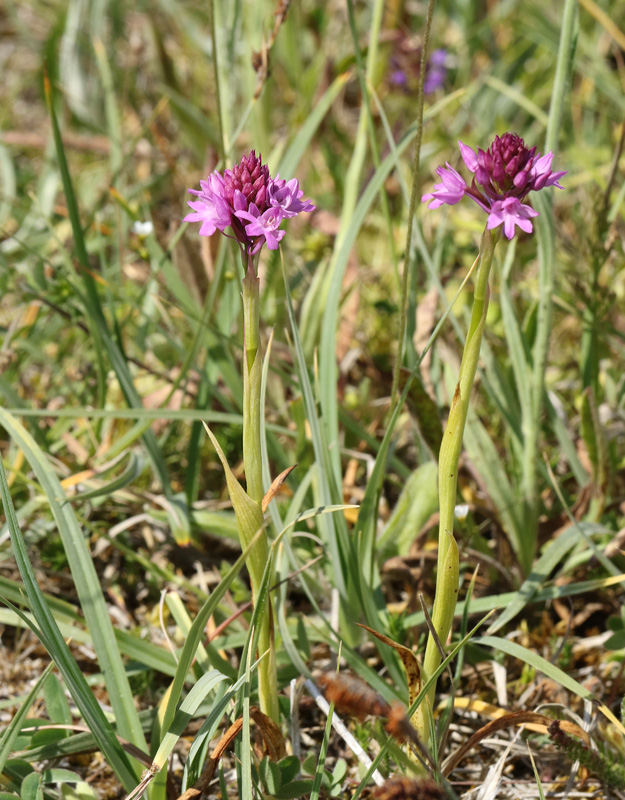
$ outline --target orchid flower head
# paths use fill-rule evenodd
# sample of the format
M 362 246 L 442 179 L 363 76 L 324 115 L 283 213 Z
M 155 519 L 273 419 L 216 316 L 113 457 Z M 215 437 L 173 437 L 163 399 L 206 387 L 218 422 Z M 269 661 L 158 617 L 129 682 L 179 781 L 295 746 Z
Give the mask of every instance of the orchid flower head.
M 523 201 L 530 192 L 553 186 L 562 189 L 559 180 L 567 172 L 553 172 L 551 168 L 553 159 L 552 151 L 542 157 L 535 147 L 528 148 L 521 137 L 513 133 L 506 133 L 500 137 L 498 135 L 486 151 L 480 149 L 476 151 L 459 140 L 460 154 L 466 167 L 473 176 L 470 187 L 460 174 L 448 164 L 444 167 L 438 167 L 436 171 L 442 182 L 435 185 L 432 192 L 422 197 L 422 202 L 429 202 L 429 208 L 437 208 L 444 204 L 455 205 L 465 196 L 469 197 L 488 214 L 487 227 L 492 230 L 501 226 L 507 238 L 512 239 L 517 229 L 530 234 L 533 229 L 531 219 L 539 214 Z
M 189 193 L 196 197 L 187 203 L 193 211 L 184 217 L 184 222 L 201 222 L 199 234 L 203 236 L 212 236 L 217 230 L 238 241 L 243 251 L 249 255 L 256 255 L 266 243 L 270 250 L 277 249 L 285 231 L 279 229 L 282 221 L 296 216 L 300 213 L 313 211 L 315 207 L 311 201 L 302 199 L 304 194 L 297 179 L 286 181 L 277 175 L 275 179 L 271 177 L 268 166 L 262 163 L 262 157 L 253 150 L 231 168 L 224 170 L 223 174 L 215 170 L 206 180 L 200 180 L 200 190 L 188 189 Z

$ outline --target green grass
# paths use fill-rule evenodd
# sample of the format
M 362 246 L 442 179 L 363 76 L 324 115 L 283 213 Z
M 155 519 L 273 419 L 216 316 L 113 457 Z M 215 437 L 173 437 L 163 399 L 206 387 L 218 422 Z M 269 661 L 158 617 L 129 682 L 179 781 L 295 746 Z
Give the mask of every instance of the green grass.
M 430 210 L 418 202 L 445 160 L 458 167 L 457 140 L 485 149 L 496 134 L 514 130 L 542 152 L 553 150 L 565 189 L 536 196 L 536 233 L 497 245 L 487 325 L 460 463 L 458 500 L 470 509 L 454 530 L 460 546 L 460 599 L 450 647 L 456 647 L 487 611 L 498 611 L 462 650 L 452 692 L 499 706 L 490 663 L 504 670 L 508 710 L 535 710 L 530 684 L 545 674 L 574 709 L 590 698 L 614 714 L 622 698 L 622 611 L 625 382 L 622 138 L 624 17 L 606 0 L 592 4 L 440 3 L 434 7 L 429 45 L 450 53 L 444 88 L 425 96 L 422 120 L 416 93 L 424 19 L 407 3 L 293 2 L 278 28 L 274 1 L 146 4 L 8 1 L 1 12 L 3 81 L 0 92 L 0 441 L 4 526 L 0 533 L 0 663 L 16 664 L 23 642 L 41 641 L 38 684 L 22 685 L 14 669 L 8 691 L 38 724 L 70 721 L 90 731 L 26 733 L 19 711 L 0 733 L 2 797 L 74 794 L 84 790 L 85 764 L 57 771 L 48 759 L 95 746 L 104 754 L 116 797 L 135 788 L 146 765 L 177 752 L 168 775 L 179 794 L 197 782 L 225 727 L 243 716 L 243 731 L 222 758 L 206 795 L 244 798 L 309 796 L 312 785 L 284 761 L 274 769 L 253 749 L 257 692 L 254 615 L 223 470 L 201 423 L 208 422 L 237 480 L 243 483 L 240 264 L 234 244 L 183 225 L 188 188 L 254 147 L 282 178 L 297 177 L 318 211 L 291 221 L 278 256 L 265 250 L 260 260 L 262 346 L 274 335 L 263 373 L 263 483 L 297 463 L 265 514 L 277 584 L 274 592 L 282 732 L 313 771 L 313 797 L 358 795 L 368 783 L 353 757 L 339 786 L 329 778 L 345 750 L 319 713 L 287 708 L 293 680 L 341 664 L 390 701 L 409 697 L 398 653 L 353 624 L 363 622 L 423 655 L 427 630 L 417 594 L 432 608 L 435 568 L 432 465 L 452 397 L 469 320 L 471 284 L 461 286 L 475 258 L 484 221 L 475 203 Z M 546 739 L 533 738 L 530 761 L 512 749 L 509 769 L 552 794 L 540 764 L 556 752 Z M 358 727 L 383 744 L 375 766 L 385 774 L 411 769 L 397 746 L 371 720 Z M 437 772 L 470 725 L 477 730 L 490 718 L 460 719 L 451 713 L 452 736 L 436 744 Z M 483 749 L 464 760 L 465 780 L 479 783 L 498 753 Z M 592 734 L 609 759 L 621 749 L 614 720 Z M 306 744 L 290 741 L 289 713 L 299 714 Z M 251 67 L 253 51 L 271 67 L 265 79 Z M 165 797 L 165 768 L 147 791 Z M 406 90 L 390 80 L 398 67 L 409 74 Z M 463 603 L 476 564 L 482 560 L 469 603 Z M 133 225 L 147 220 L 154 226 L 145 236 Z M 447 777 L 458 798 L 468 788 Z M 452 694 L 444 672 L 439 698 Z

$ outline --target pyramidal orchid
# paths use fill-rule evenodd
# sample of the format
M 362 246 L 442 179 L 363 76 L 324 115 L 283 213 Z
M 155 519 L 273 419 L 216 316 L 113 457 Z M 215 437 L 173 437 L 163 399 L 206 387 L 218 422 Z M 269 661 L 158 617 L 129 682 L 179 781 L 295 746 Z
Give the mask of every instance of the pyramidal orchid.
M 291 218 L 302 212 L 312 212 L 316 207 L 308 200 L 302 200 L 303 193 L 296 178 L 286 182 L 277 175 L 275 179 L 271 177 L 268 167 L 262 163 L 262 157 L 253 150 L 230 169 L 224 170 L 223 174 L 216 171 L 200 182 L 200 190 L 188 189 L 189 193 L 197 198 L 187 202 L 193 211 L 184 218 L 184 222 L 201 222 L 199 235 L 210 236 L 219 231 L 238 241 L 243 251 L 250 255 L 256 255 L 266 243 L 269 250 L 276 250 L 285 233 L 280 227 L 283 220 Z
M 200 222 L 200 236 L 211 236 L 218 231 L 239 243 L 244 272 L 242 286 L 243 326 L 243 356 L 242 360 L 243 394 L 243 456 L 246 484 L 246 490 L 236 480 L 212 432 L 207 430 L 224 468 L 230 496 L 234 508 L 242 547 L 249 550 L 246 562 L 250 578 L 253 606 L 263 605 L 258 626 L 258 655 L 263 656 L 258 667 L 260 707 L 263 713 L 279 724 L 279 713 L 273 616 L 271 596 L 262 601 L 261 588 L 265 569 L 273 570 L 268 540 L 264 527 L 264 509 L 268 500 L 264 492 L 261 455 L 261 393 L 262 353 L 260 335 L 260 304 L 258 267 L 261 250 L 266 243 L 268 250 L 277 250 L 286 232 L 281 227 L 282 222 L 304 212 L 311 212 L 316 207 L 308 200 L 304 200 L 297 178 L 287 181 L 278 176 L 272 178 L 260 155 L 253 150 L 230 169 L 225 169 L 223 173 L 216 171 L 200 182 L 200 189 L 188 189 L 195 198 L 187 202 L 193 211 L 184 217 L 184 222 Z M 269 586 L 273 582 L 270 573 Z
M 436 171 L 442 182 L 435 185 L 432 192 L 423 196 L 421 201 L 429 203 L 429 208 L 434 209 L 444 204 L 455 206 L 465 195 L 478 204 L 488 215 L 487 228 L 492 230 L 502 226 L 507 239 L 513 239 L 517 227 L 525 233 L 531 233 L 533 229 L 531 219 L 539 213 L 523 202 L 529 193 L 551 186 L 563 188 L 558 181 L 567 172 L 551 172 L 553 153 L 542 156 L 535 147 L 528 148 L 521 137 L 513 133 L 505 133 L 502 137 L 497 136 L 486 151 L 478 148 L 477 152 L 462 142 L 458 143 L 464 163 L 473 176 L 470 187 L 460 174 L 447 163 L 445 167 L 438 167 Z
M 432 621 L 436 636 L 429 635 L 421 672 L 421 680 L 426 683 L 441 663 L 440 642 L 444 647 L 450 633 L 457 601 L 459 584 L 459 557 L 454 531 L 458 470 L 471 393 L 477 369 L 490 296 L 489 279 L 495 248 L 503 233 L 511 240 L 518 229 L 529 234 L 533 229 L 532 221 L 539 213 L 524 201 L 530 193 L 552 186 L 560 188 L 559 180 L 566 172 L 552 172 L 553 153 L 542 156 L 535 147 L 528 148 L 521 137 L 513 133 L 505 133 L 502 137 L 497 136 L 488 149 L 475 151 L 459 141 L 460 152 L 465 165 L 473 177 L 470 186 L 458 171 L 448 164 L 436 170 L 442 182 L 435 185 L 432 192 L 421 197 L 433 210 L 443 205 L 455 205 L 467 195 L 488 215 L 474 267 L 472 311 L 458 378 L 440 450 L 438 463 L 439 515 L 438 566 Z M 431 731 L 436 687 L 434 682 L 413 720 L 423 743 L 428 744 Z

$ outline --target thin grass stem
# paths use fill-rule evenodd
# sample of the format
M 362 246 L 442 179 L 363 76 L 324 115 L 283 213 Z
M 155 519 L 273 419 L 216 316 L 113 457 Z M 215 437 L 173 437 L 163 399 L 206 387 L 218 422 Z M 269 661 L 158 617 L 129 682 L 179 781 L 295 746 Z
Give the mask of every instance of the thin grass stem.
M 392 408 L 399 400 L 398 392 L 400 372 L 403 361 L 404 348 L 408 316 L 410 278 L 411 270 L 412 236 L 416 204 L 420 191 L 421 184 L 420 177 L 420 158 L 422 139 L 425 76 L 430 32 L 435 0 L 429 0 L 424 28 L 417 99 L 417 117 L 416 121 L 417 129 L 413 162 L 413 176 L 408 215 L 401 288 L 401 308 L 398 343 L 398 352 L 394 366 L 391 399 Z

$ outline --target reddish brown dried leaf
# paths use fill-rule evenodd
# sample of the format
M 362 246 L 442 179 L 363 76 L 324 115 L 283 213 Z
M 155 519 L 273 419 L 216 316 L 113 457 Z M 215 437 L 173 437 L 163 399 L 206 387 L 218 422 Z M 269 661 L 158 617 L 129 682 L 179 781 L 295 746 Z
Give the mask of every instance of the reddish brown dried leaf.
M 395 649 L 398 653 L 403 663 L 407 678 L 409 693 L 409 704 L 412 704 L 421 690 L 421 684 L 420 667 L 415 655 L 409 648 L 399 644 L 388 637 L 363 624 L 356 623 L 384 643 Z
M 213 777 L 220 760 L 226 750 L 232 743 L 242 728 L 242 718 L 238 718 L 223 735 L 208 759 L 201 775 L 195 787 L 190 788 L 177 799 L 180 800 L 192 800 L 201 796 L 207 789 Z
M 278 761 L 286 756 L 286 747 L 284 738 L 280 729 L 276 723 L 256 706 L 250 706 L 250 715 L 259 728 L 267 749 L 267 753 L 273 761 Z

